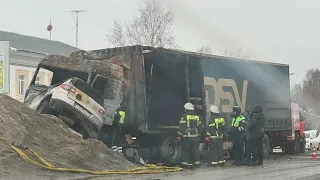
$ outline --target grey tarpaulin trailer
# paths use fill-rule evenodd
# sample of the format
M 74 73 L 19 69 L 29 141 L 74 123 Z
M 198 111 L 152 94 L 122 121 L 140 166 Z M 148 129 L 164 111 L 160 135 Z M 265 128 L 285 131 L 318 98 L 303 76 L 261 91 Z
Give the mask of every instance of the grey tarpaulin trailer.
M 262 105 L 266 117 L 265 152 L 269 152 L 271 147 L 281 145 L 289 151 L 294 149 L 297 145 L 292 137 L 292 127 L 290 103 L 289 65 L 273 63 L 239 59 L 211 55 L 207 55 L 184 51 L 170 49 L 139 46 L 122 47 L 81 52 L 74 52 L 70 57 L 109 61 L 122 66 L 125 85 L 123 103 L 127 104 L 127 117 L 123 127 L 137 137 L 136 143 L 140 148 L 145 150 L 147 158 L 157 157 L 168 162 L 175 162 L 179 161 L 180 151 L 179 144 L 175 138 L 181 114 L 184 112 L 183 105 L 187 102 L 192 102 L 195 106 L 197 112 L 201 117 L 203 124 L 206 124 L 209 105 L 216 104 L 229 123 L 231 119 L 229 115 L 234 105 L 240 106 L 243 112 L 246 107 L 258 104 Z M 106 126 L 102 131 L 100 139 L 108 145 L 108 133 L 113 127 Z

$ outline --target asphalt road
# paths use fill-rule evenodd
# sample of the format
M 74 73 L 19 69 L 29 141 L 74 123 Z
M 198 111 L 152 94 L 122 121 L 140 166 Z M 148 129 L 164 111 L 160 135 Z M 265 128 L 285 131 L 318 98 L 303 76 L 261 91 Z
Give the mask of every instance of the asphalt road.
M 180 174 L 176 174 L 166 177 L 160 179 L 183 180 L 194 180 L 198 178 L 206 179 L 225 180 L 265 180 L 269 179 L 276 180 L 284 180 L 288 179 L 292 180 L 296 179 L 313 180 L 320 179 L 320 161 L 315 161 L 311 159 L 311 153 L 307 153 L 303 155 L 290 156 L 281 154 L 277 155 L 272 155 L 269 160 L 265 161 L 264 165 L 255 167 L 241 166 L 236 166 L 228 165 L 224 167 L 213 168 L 204 168 L 193 171 L 190 170 Z
M 64 178 L 67 180 L 84 180 L 88 179 L 93 180 L 102 180 L 106 179 L 119 180 L 126 179 L 131 180 L 135 179 L 144 180 L 194 180 L 199 179 L 204 180 L 208 179 L 221 180 L 268 180 L 293 180 L 297 179 L 310 180 L 320 180 L 320 160 L 311 160 L 311 152 L 308 153 L 292 156 L 280 154 L 271 155 L 269 159 L 270 160 L 266 160 L 263 166 L 252 167 L 246 166 L 234 166 L 228 163 L 223 167 L 210 167 L 203 166 L 197 169 L 191 170 L 185 170 L 180 172 L 172 173 L 162 174 L 131 176 L 116 176 L 100 177 L 84 176 L 80 177 Z
M 36 168 L 31 171 L 26 171 L 25 176 L 21 178 L 21 173 L 13 179 L 36 179 L 51 180 L 55 179 L 60 180 L 103 180 L 105 179 L 120 180 L 194 180 L 199 179 L 204 180 L 208 179 L 221 180 L 270 180 L 268 179 L 277 180 L 293 180 L 297 179 L 310 180 L 316 180 L 320 179 L 320 160 L 311 160 L 311 152 L 292 156 L 280 154 L 271 155 L 268 161 L 267 159 L 263 166 L 252 167 L 246 166 L 232 166 L 229 161 L 224 167 L 210 167 L 203 166 L 197 169 L 192 170 L 188 169 L 179 172 L 162 174 L 121 176 L 121 175 L 99 177 L 85 174 L 67 173 L 62 173 L 43 170 Z M 12 179 L 10 178 L 0 176 L 0 179 Z M 318 152 L 318 157 L 320 157 L 320 152 Z

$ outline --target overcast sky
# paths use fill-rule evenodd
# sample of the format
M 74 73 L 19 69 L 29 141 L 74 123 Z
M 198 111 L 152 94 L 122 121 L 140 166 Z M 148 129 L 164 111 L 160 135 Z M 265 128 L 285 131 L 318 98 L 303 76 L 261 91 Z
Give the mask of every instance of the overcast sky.
M 319 18 L 320 14 L 320 0 L 196 0 L 161 0 L 164 6 L 171 9 L 175 12 L 175 22 L 174 29 L 177 42 L 182 49 L 194 51 L 202 45 L 208 45 L 212 47 L 215 54 L 222 55 L 225 49 L 234 50 L 241 48 L 250 53 L 252 59 L 290 64 L 290 70 L 293 74 L 291 82 L 301 81 L 307 69 L 319 66 L 320 32 Z M 76 9 L 83 9 L 88 11 L 79 15 L 79 36 L 80 48 L 87 49 L 103 48 L 108 46 L 105 35 L 111 27 L 113 20 L 125 21 L 130 20 L 144 0 L 23 0 L 0 0 L 0 29 L 23 34 L 45 38 L 49 38 L 49 34 L 46 30 L 50 18 L 52 18 L 53 29 L 52 34 L 52 39 L 75 45 L 75 20 L 73 15 L 64 11 Z

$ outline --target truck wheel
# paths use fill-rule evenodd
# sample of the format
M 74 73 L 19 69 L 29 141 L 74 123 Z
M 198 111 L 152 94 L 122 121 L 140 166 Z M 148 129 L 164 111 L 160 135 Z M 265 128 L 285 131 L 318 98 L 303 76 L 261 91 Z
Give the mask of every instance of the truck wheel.
M 300 151 L 300 138 L 299 134 L 296 134 L 295 140 L 294 144 L 295 142 L 295 154 L 298 154 Z
M 305 144 L 304 143 L 300 143 L 300 153 L 305 153 Z
M 161 159 L 163 159 L 164 160 L 166 164 L 170 164 L 175 165 L 173 164 L 178 164 L 180 159 L 181 153 L 181 148 L 179 143 L 177 139 L 172 137 L 167 137 L 169 138 L 164 139 L 161 144 L 160 147 Z
M 293 142 L 285 147 L 285 152 L 292 155 L 295 154 L 299 153 L 300 151 L 299 135 L 296 134 L 296 136 Z
M 305 137 L 300 137 L 300 153 L 305 153 L 306 146 L 306 142 Z
M 270 153 L 271 153 L 270 143 L 269 138 L 267 134 L 264 134 L 263 143 L 263 153 L 264 159 L 267 159 L 268 158 Z

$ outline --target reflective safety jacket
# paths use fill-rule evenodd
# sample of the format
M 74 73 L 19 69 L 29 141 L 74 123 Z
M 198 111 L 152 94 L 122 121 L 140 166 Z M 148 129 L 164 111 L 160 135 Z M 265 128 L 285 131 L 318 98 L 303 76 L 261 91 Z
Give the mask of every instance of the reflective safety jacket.
M 209 136 L 211 138 L 223 138 L 223 136 L 225 132 L 225 121 L 221 114 L 216 114 L 218 115 L 214 115 L 210 118 L 207 129 L 207 136 Z
M 186 137 L 198 137 L 200 133 L 200 129 L 201 125 L 200 117 L 193 112 L 187 112 L 181 117 L 180 122 L 178 134 L 181 136 Z
M 121 124 L 123 124 L 125 119 L 126 114 L 125 111 L 119 110 L 120 111 L 116 111 L 115 116 L 116 118 L 114 119 L 119 120 L 117 121 Z
M 232 128 L 236 128 L 240 131 L 243 131 L 244 129 L 245 121 L 245 117 L 241 115 L 235 118 L 233 118 L 231 126 Z
M 240 115 L 237 117 L 233 118 L 231 125 L 230 133 L 230 137 L 229 137 L 232 142 L 235 142 L 244 140 L 243 134 L 244 135 L 245 126 L 246 122 L 245 121 L 245 117 L 241 115 Z

